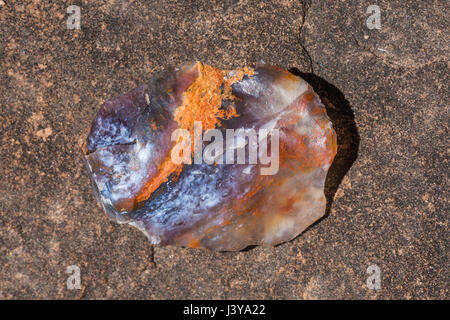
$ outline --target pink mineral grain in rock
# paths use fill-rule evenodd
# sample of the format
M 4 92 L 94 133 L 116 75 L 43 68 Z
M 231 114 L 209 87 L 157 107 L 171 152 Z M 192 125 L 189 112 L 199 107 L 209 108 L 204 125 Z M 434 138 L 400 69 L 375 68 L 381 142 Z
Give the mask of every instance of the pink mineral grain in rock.
M 150 82 L 104 103 L 95 118 L 83 148 L 86 163 L 96 197 L 107 213 L 121 223 L 128 223 L 143 231 L 152 244 L 187 246 L 229 251 L 240 250 L 251 245 L 275 245 L 292 239 L 325 214 L 324 181 L 337 149 L 336 136 L 325 109 L 318 96 L 304 80 L 277 66 L 262 65 L 233 70 L 223 70 L 198 62 L 176 70 L 170 70 L 154 76 Z

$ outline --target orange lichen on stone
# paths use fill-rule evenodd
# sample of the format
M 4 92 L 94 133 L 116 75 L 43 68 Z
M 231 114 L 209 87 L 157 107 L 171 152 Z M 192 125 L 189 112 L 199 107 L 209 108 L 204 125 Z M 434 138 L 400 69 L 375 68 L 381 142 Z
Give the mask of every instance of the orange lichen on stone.
M 234 83 L 241 81 L 244 77 L 245 75 L 250 76 L 254 75 L 255 73 L 254 69 L 246 67 L 245 67 L 241 69 L 233 70 L 233 74 L 230 76 L 226 76 L 227 78 L 225 81 L 224 91 L 225 95 L 230 96 L 232 96 L 232 89 L 231 85 Z M 225 71 L 223 72 L 225 72 L 229 73 L 231 72 Z
M 182 164 L 178 165 L 173 162 L 170 155 L 168 155 L 158 169 L 158 173 L 147 182 L 144 186 L 139 192 L 135 199 L 137 203 L 145 200 L 163 183 L 167 181 L 169 176 L 173 173 L 179 170 Z
M 179 127 L 193 132 L 194 122 L 199 120 L 202 124 L 202 129 L 205 130 L 213 129 L 221 125 L 220 119 L 226 120 L 237 115 L 234 106 L 231 106 L 226 109 L 222 108 L 222 100 L 234 100 L 231 90 L 231 84 L 240 79 L 237 78 L 233 81 L 228 80 L 224 81 L 224 75 L 225 71 L 198 62 L 197 67 L 199 71 L 196 79 L 185 92 L 184 97 L 183 104 L 177 108 L 174 119 L 178 122 Z
M 232 95 L 231 85 L 236 82 L 242 80 L 245 74 L 250 75 L 254 75 L 254 70 L 249 68 L 244 68 L 237 71 L 235 75 L 225 80 L 224 78 L 228 71 L 219 69 L 214 67 L 197 62 L 198 76 L 185 92 L 183 98 L 183 103 L 175 110 L 174 120 L 178 123 L 178 127 L 189 130 L 193 136 L 194 130 L 194 122 L 199 121 L 202 125 L 202 130 L 206 131 L 221 126 L 221 120 L 227 120 L 238 115 L 235 109 L 232 105 L 227 108 L 222 108 L 222 100 L 228 100 L 232 101 L 236 98 Z M 119 207 L 122 210 L 129 210 L 134 208 L 137 203 L 144 201 L 163 183 L 167 181 L 169 176 L 173 173 L 180 173 L 182 169 L 183 165 L 173 163 L 171 154 L 173 146 L 168 155 L 158 169 L 158 173 L 149 180 L 145 184 L 139 191 L 134 201 L 127 201 L 123 203 L 127 205 Z

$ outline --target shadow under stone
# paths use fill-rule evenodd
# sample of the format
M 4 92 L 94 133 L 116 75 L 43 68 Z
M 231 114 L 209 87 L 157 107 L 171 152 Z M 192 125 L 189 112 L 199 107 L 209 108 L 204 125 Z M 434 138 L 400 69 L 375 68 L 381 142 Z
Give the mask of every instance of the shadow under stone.
M 288 70 L 295 75 L 299 76 L 309 83 L 314 90 L 319 96 L 326 108 L 327 114 L 331 121 L 334 129 L 337 135 L 337 153 L 326 177 L 324 192 L 327 200 L 326 211 L 324 216 L 305 229 L 302 234 L 327 217 L 330 213 L 331 208 L 334 196 L 342 180 L 354 162 L 357 158 L 360 140 L 359 134 L 354 119 L 354 114 L 349 103 L 345 98 L 342 92 L 333 85 L 315 74 L 301 72 L 296 68 L 292 68 Z M 249 251 L 258 246 L 249 246 L 241 251 Z M 286 243 L 284 242 L 274 246 L 277 247 Z
M 316 75 L 311 73 L 304 73 L 295 68 L 288 70 L 294 74 L 301 77 L 310 84 L 318 95 L 325 106 L 328 115 L 332 123 L 337 135 L 337 153 L 327 175 L 324 190 L 327 201 L 327 205 L 325 215 L 312 225 L 314 225 L 329 215 L 335 194 L 342 180 L 354 162 L 357 158 L 360 139 L 357 127 L 356 126 L 352 109 L 342 92 L 333 85 Z

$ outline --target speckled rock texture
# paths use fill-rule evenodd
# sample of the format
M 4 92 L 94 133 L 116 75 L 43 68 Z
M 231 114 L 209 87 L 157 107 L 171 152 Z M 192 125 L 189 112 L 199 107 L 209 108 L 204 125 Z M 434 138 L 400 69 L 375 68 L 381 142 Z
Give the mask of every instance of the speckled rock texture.
M 369 30 L 366 25 L 368 1 L 279 1 L 275 4 L 252 0 L 216 1 L 170 1 L 165 4 L 158 1 L 22 1 L 0 0 L 0 275 L 0 299 L 29 298 L 102 299 L 106 298 L 167 299 L 211 298 L 218 299 L 449 299 L 448 163 L 449 43 L 448 39 L 450 7 L 447 1 L 375 1 L 381 10 L 381 29 Z M 241 252 L 218 253 L 173 247 L 153 248 L 138 230 L 109 220 L 93 197 L 79 148 L 101 103 L 148 80 L 153 72 L 197 60 L 228 69 L 261 61 L 279 64 L 300 75 L 312 85 L 324 103 L 338 135 L 338 153 L 326 180 L 327 214 L 300 236 L 275 248 L 257 247 Z M 372 263 L 380 267 L 382 289 L 374 290 L 366 287 L 367 269 Z M 81 30 L 67 30 L 67 9 L 71 4 L 81 7 Z M 66 268 L 76 264 L 81 271 L 81 289 L 68 290 Z

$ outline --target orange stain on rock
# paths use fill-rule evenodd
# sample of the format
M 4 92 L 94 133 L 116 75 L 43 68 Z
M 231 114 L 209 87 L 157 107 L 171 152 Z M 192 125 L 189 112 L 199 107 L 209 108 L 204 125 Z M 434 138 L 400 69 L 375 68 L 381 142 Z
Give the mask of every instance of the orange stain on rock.
M 228 71 L 219 69 L 214 67 L 197 62 L 198 76 L 194 81 L 187 89 L 184 94 L 182 103 L 175 111 L 174 119 L 178 124 L 178 128 L 187 129 L 193 134 L 195 121 L 200 121 L 202 124 L 202 130 L 208 130 L 221 126 L 221 120 L 227 120 L 233 117 L 239 116 L 232 105 L 227 108 L 222 108 L 222 100 L 236 100 L 232 93 L 231 85 L 236 82 L 241 80 L 246 75 L 253 75 L 255 70 L 248 68 L 240 69 L 233 77 L 223 80 Z M 134 199 L 124 199 L 116 204 L 116 208 L 122 211 L 126 211 L 134 209 L 138 203 L 147 200 L 154 191 L 162 184 L 167 181 L 169 176 L 173 173 L 179 174 L 184 166 L 173 163 L 171 156 L 172 148 L 158 169 L 157 174 L 150 179 L 145 184 L 139 191 Z M 152 128 L 156 131 L 156 124 L 151 123 Z
M 180 172 L 180 166 L 182 169 L 182 164 L 178 165 L 173 162 L 170 155 L 168 155 L 158 169 L 157 174 L 148 181 L 141 189 L 136 197 L 135 196 L 136 203 L 141 202 L 149 198 L 149 197 L 160 185 L 168 180 L 169 175 L 177 171 Z
M 201 121 L 203 130 L 213 129 L 221 125 L 220 119 L 228 120 L 232 117 L 238 116 L 233 105 L 226 109 L 222 108 L 222 100 L 226 99 L 231 100 L 235 99 L 231 92 L 231 84 L 240 79 L 237 78 L 233 81 L 228 80 L 224 81 L 224 71 L 198 62 L 197 65 L 199 75 L 193 83 L 188 88 L 184 94 L 184 99 L 182 105 L 177 108 L 174 118 L 180 128 L 186 129 L 193 133 L 194 125 L 194 121 Z
M 193 239 L 195 240 L 191 240 L 188 245 L 188 247 L 193 248 L 198 248 L 200 243 L 199 239 Z
M 224 219 L 221 225 L 222 226 L 226 226 L 230 224 L 231 224 L 231 220 L 227 219 Z

